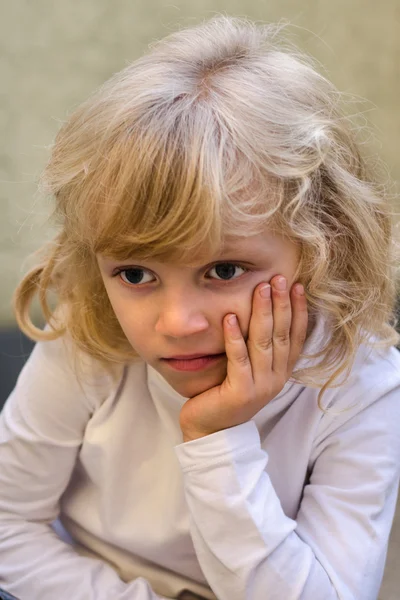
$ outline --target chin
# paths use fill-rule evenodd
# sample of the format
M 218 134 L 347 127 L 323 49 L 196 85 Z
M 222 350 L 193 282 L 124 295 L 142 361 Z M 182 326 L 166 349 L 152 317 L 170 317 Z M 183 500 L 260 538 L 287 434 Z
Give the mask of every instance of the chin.
M 174 377 L 163 375 L 166 380 L 177 393 L 186 398 L 190 398 L 198 395 L 222 383 L 227 375 L 210 374 L 206 375 L 202 372 L 201 376 L 193 377 L 192 379 L 185 381 L 179 379 L 179 377 Z

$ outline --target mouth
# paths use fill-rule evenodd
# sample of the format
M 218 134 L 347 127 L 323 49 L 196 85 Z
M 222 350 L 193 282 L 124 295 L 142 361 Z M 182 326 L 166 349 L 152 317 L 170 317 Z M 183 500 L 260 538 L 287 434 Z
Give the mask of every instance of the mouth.
M 178 358 L 160 359 L 165 363 L 171 368 L 175 370 L 182 371 L 195 371 L 202 370 L 209 367 L 212 367 L 226 356 L 224 352 L 220 354 L 208 355 L 198 355 L 193 358 Z
M 218 356 L 221 354 L 225 354 L 223 353 L 195 353 L 197 354 L 183 355 L 177 355 L 169 357 L 164 357 L 164 360 L 189 360 L 199 358 L 214 356 Z

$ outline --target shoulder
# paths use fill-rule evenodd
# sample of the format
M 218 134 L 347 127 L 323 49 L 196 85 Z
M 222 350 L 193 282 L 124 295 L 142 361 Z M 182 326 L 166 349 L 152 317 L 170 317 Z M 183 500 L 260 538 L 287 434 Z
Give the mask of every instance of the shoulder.
M 337 411 L 345 411 L 351 414 L 363 409 L 389 393 L 394 397 L 399 394 L 400 386 L 400 352 L 395 347 L 381 348 L 371 345 L 377 340 L 373 337 L 370 345 L 365 343 L 357 348 L 351 368 L 351 372 L 346 379 L 347 371 L 341 374 L 334 382 L 335 387 L 326 389 L 323 394 L 321 404 L 328 412 L 323 412 L 319 410 L 322 423 L 327 423 Z M 306 356 L 298 361 L 296 367 L 301 370 L 314 365 L 314 359 L 307 355 L 319 352 L 330 343 L 331 327 L 327 317 L 319 314 L 312 332 L 305 344 L 304 351 Z M 303 387 L 303 392 L 316 400 L 323 383 L 320 382 L 320 388 L 313 385 Z M 348 410 L 354 406 L 354 410 Z M 336 368 L 332 367 L 331 372 Z
M 368 347 L 362 345 L 357 352 L 350 376 L 344 384 L 336 388 L 330 389 L 326 392 L 326 400 L 322 399 L 322 404 L 326 412 L 321 414 L 315 442 L 317 444 L 338 431 L 352 430 L 354 438 L 357 430 L 361 436 L 370 435 L 372 444 L 372 437 L 382 436 L 393 442 L 400 453 L 400 352 L 394 347 L 384 350 Z
M 393 392 L 399 393 L 400 389 L 400 353 L 394 346 L 387 349 L 382 349 L 361 345 L 356 354 L 355 358 L 349 378 L 344 387 L 343 391 L 349 392 L 353 394 L 361 401 L 361 405 L 365 407 L 372 402 L 388 393 Z M 337 388 L 339 393 L 341 388 Z
M 71 340 L 66 334 L 54 340 L 37 342 L 30 356 L 21 371 L 15 386 L 7 400 L 1 414 L 9 428 L 26 439 L 46 441 L 56 445 L 75 446 L 80 444 L 85 434 L 85 430 L 88 422 L 107 400 L 116 398 L 123 384 L 125 369 L 121 364 L 121 377 L 117 379 L 112 378 L 105 368 L 92 358 L 74 348 Z M 74 369 L 74 358 L 79 363 L 79 378 Z
M 17 382 L 17 388 L 34 389 L 38 391 L 46 391 L 46 396 L 51 395 L 55 397 L 61 394 L 68 393 L 69 397 L 78 397 L 86 404 L 91 413 L 95 410 L 111 395 L 115 394 L 123 379 L 124 371 L 124 365 L 116 365 L 108 370 L 102 363 L 77 347 L 69 334 L 65 333 L 56 339 L 37 342 L 21 372 Z M 50 326 L 46 325 L 45 330 L 49 330 Z

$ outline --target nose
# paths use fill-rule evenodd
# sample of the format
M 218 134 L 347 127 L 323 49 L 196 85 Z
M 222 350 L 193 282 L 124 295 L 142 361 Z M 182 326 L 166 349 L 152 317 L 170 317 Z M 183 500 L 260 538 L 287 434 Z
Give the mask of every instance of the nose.
M 171 298 L 161 300 L 159 307 L 155 329 L 159 334 L 170 337 L 178 338 L 187 337 L 207 330 L 209 326 L 209 322 L 204 311 L 204 302 L 189 295 L 184 291 L 180 294 L 174 294 Z

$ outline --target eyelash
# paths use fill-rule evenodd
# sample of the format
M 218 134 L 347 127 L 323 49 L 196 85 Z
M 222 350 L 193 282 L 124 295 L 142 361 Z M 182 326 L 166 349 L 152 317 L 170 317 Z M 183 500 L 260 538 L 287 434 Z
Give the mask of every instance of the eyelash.
M 238 267 L 244 271 L 243 275 L 252 270 L 242 265 L 237 263 L 227 262 L 220 262 L 213 265 L 207 272 L 208 272 L 220 265 L 232 265 Z M 111 276 L 115 277 L 121 275 L 121 273 L 131 270 L 136 270 L 146 272 L 150 272 L 149 270 L 142 267 L 124 267 L 119 269 Z M 139 283 L 128 283 L 121 278 L 122 283 L 129 287 L 141 287 L 148 284 L 153 282 Z M 228 280 L 221 280 L 213 278 L 216 282 L 224 284 L 228 284 L 239 279 L 241 276 Z

